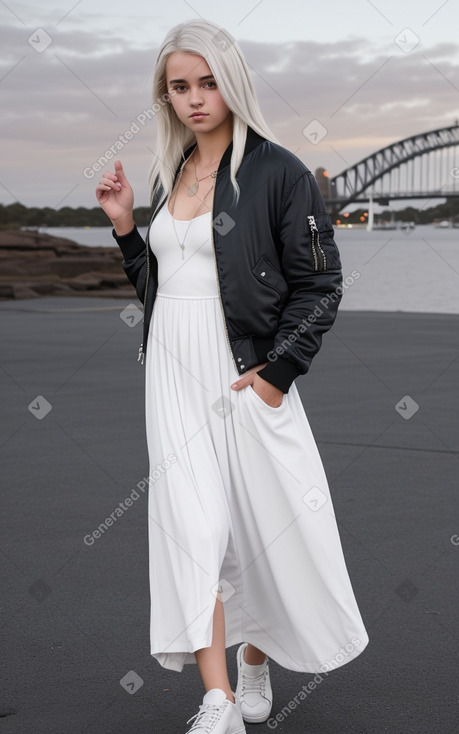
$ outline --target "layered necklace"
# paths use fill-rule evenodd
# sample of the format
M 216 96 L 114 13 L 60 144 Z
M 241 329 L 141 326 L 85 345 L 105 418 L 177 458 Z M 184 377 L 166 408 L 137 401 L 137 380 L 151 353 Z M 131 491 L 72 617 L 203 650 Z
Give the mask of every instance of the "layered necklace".
M 199 182 L 210 176 L 215 179 L 217 175 L 217 170 L 212 171 L 211 173 L 200 179 L 197 178 L 197 173 L 196 164 L 194 160 L 193 161 L 195 172 L 195 181 L 188 189 L 188 196 L 192 196 L 196 195 L 199 187 Z M 196 149 L 196 147 L 191 154 L 188 160 L 193 156 Z M 182 169 L 183 169 L 185 164 L 183 164 Z M 216 162 L 215 160 L 211 163 Z
M 206 198 L 215 186 L 215 180 L 217 176 L 218 169 L 213 171 L 200 179 L 197 178 L 196 162 L 193 160 L 195 172 L 195 181 L 192 185 L 187 187 L 188 194 L 189 198 L 197 194 L 199 187 L 199 183 L 210 176 L 214 179 L 213 183 L 211 187 L 204 196 L 192 219 L 189 221 L 183 241 L 181 243 L 177 234 L 174 217 L 175 205 L 179 188 L 183 174 L 184 167 L 193 155 L 196 149 L 196 147 L 187 160 L 181 165 L 179 178 L 174 199 L 172 206 L 172 221 L 173 227 L 178 244 L 182 251 L 182 261 L 184 258 L 185 241 L 190 227 L 197 213 L 204 203 Z

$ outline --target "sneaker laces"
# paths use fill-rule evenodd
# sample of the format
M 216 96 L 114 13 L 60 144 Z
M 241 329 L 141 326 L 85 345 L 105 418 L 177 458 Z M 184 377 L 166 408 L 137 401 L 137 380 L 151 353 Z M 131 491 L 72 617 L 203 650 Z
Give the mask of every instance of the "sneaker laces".
M 188 731 L 187 734 L 200 728 L 204 728 L 206 731 L 211 732 L 211 728 L 221 717 L 227 705 L 228 700 L 226 700 L 220 704 L 200 704 L 198 713 L 191 717 L 187 722 L 188 725 L 193 719 L 197 719 Z
M 258 692 L 261 687 L 261 693 L 264 697 L 265 693 L 266 681 L 268 673 L 268 665 L 266 665 L 266 669 L 256 676 L 249 676 L 242 674 L 242 693 L 247 692 L 254 691 Z

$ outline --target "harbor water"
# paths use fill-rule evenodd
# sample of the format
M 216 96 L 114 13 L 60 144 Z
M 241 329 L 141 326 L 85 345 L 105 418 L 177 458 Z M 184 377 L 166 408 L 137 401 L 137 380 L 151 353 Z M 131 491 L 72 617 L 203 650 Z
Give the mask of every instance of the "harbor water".
M 341 306 L 343 310 L 424 312 L 459 314 L 459 229 L 434 227 L 429 225 L 421 225 L 412 230 L 376 230 L 335 228 L 335 238 L 341 253 L 345 286 Z M 115 242 L 112 236 L 110 227 L 95 228 L 50 228 L 43 230 L 52 235 L 68 238 L 87 246 L 114 246 Z M 142 235 L 146 234 L 146 228 L 139 228 Z

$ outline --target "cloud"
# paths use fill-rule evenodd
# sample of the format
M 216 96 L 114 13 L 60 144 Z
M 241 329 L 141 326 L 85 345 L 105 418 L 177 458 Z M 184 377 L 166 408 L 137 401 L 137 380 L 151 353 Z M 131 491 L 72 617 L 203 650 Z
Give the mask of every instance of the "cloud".
M 151 84 L 158 47 L 144 48 L 114 30 L 92 30 L 58 25 L 49 32 L 52 41 L 42 52 L 28 40 L 34 28 L 6 22 L 1 29 L 0 87 L 3 111 L 0 132 L 8 144 L 2 158 L 3 204 L 17 197 L 26 205 L 54 205 L 68 195 L 66 205 L 95 205 L 94 182 L 84 178 L 81 172 L 101 155 L 151 101 Z M 324 165 L 333 175 L 385 145 L 407 136 L 452 124 L 459 113 L 458 43 L 443 43 L 405 53 L 393 41 L 373 43 L 363 36 L 336 42 L 296 41 L 285 43 L 239 41 L 250 68 L 263 114 L 276 136 L 312 169 Z M 138 194 L 136 204 L 148 204 L 146 179 L 154 144 L 154 123 L 149 123 L 120 154 Z M 318 120 L 329 132 L 318 145 L 311 145 L 302 132 L 311 120 Z

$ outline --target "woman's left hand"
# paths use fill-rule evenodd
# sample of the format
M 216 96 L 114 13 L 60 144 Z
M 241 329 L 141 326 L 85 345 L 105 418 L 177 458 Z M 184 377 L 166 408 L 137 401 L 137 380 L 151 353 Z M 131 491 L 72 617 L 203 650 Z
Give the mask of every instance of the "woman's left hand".
M 279 407 L 282 403 L 284 392 L 274 385 L 258 375 L 257 372 L 266 366 L 269 363 L 266 363 L 256 366 L 253 370 L 246 373 L 236 382 L 231 385 L 231 389 L 238 390 L 247 387 L 252 384 L 252 388 L 263 401 L 272 407 Z

